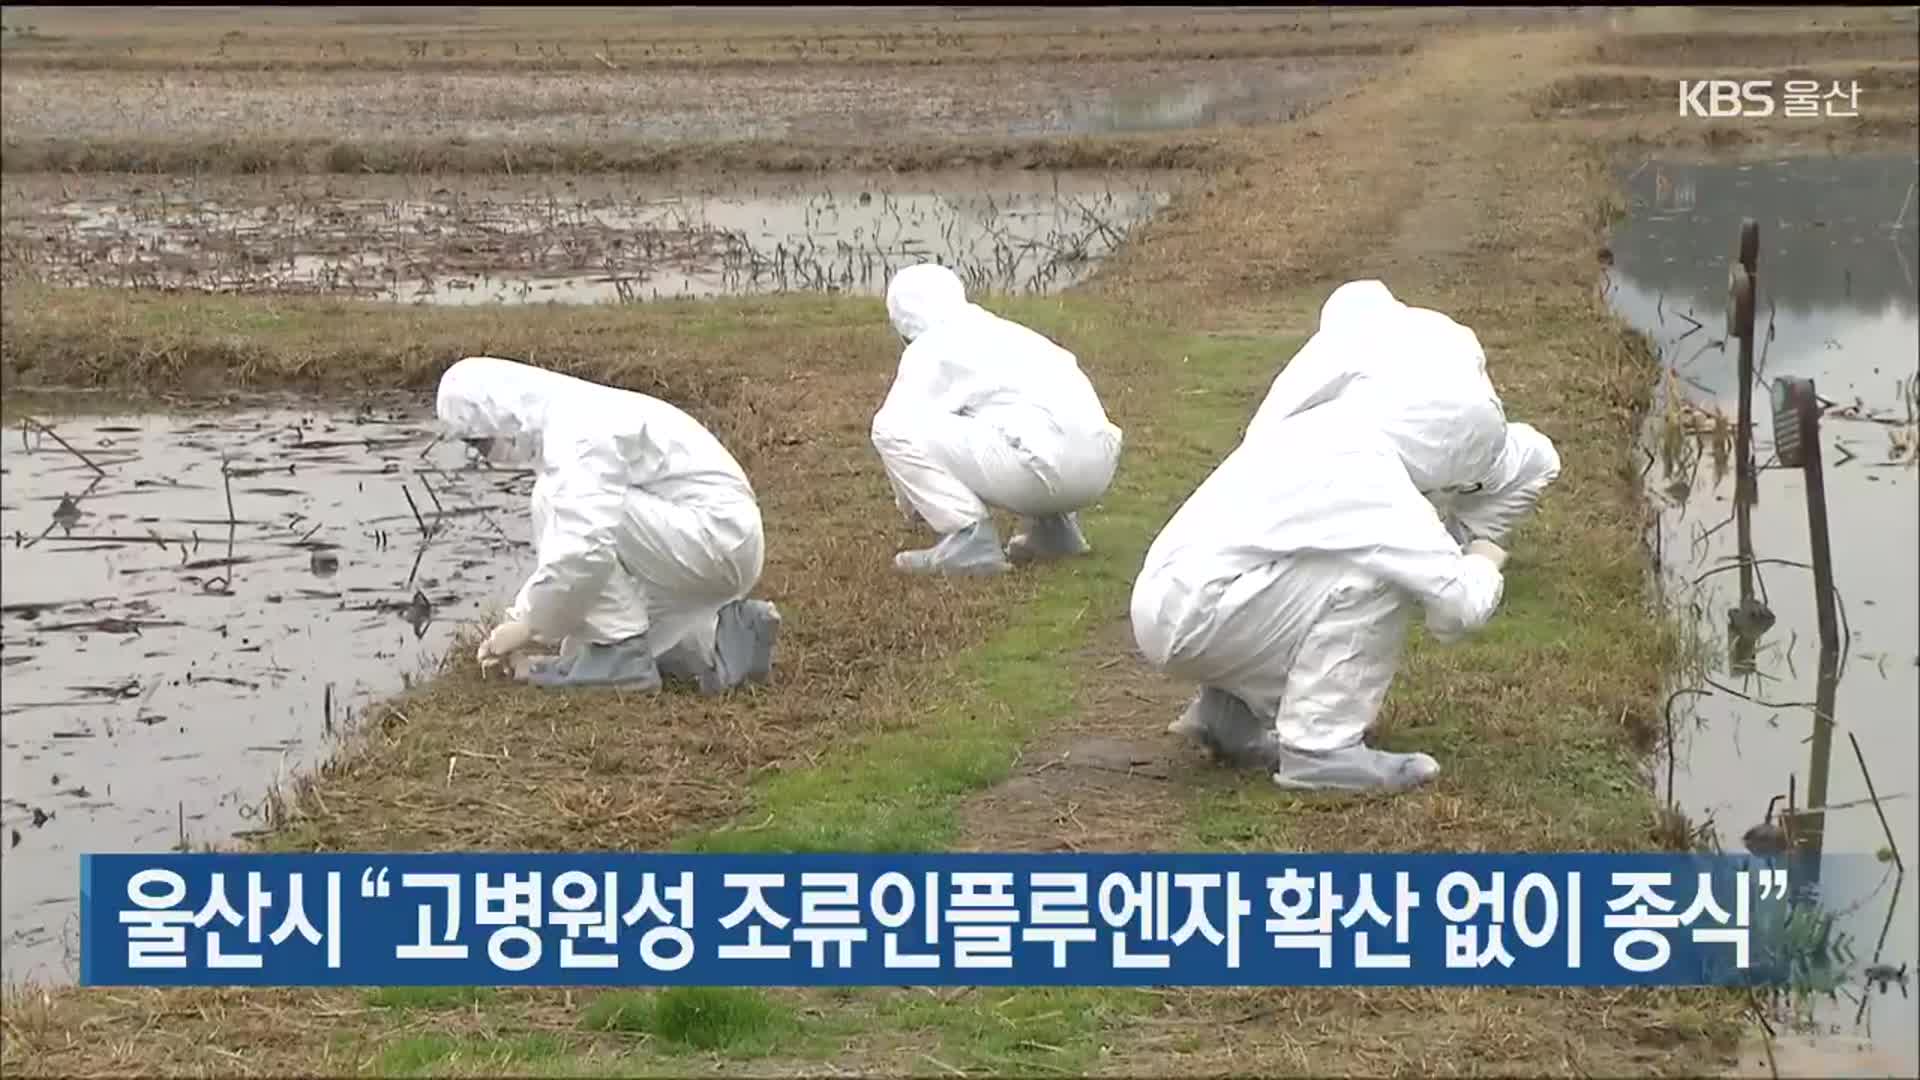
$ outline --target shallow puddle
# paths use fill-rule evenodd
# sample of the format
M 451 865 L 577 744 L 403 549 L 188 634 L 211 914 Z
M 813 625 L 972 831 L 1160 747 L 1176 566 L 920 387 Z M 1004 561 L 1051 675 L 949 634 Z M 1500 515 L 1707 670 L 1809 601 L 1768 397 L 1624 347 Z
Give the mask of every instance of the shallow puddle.
M 1668 370 L 1655 406 L 1644 460 L 1649 493 L 1660 513 L 1657 540 L 1667 597 L 1695 617 L 1708 654 L 1706 681 L 1675 686 L 1673 791 L 1679 806 L 1729 849 L 1768 843 L 1773 831 L 1748 832 L 1788 805 L 1827 808 L 1821 851 L 1829 867 L 1841 856 L 1882 856 L 1872 880 L 1823 888 L 1855 955 L 1836 1001 L 1822 999 L 1813 1012 L 1816 1032 L 1871 1037 L 1878 1051 L 1920 1072 L 1911 989 L 1867 978 L 1875 964 L 1898 969 L 1915 961 L 1915 889 L 1886 856 L 1919 859 L 1916 715 L 1920 710 L 1920 473 L 1914 461 L 1920 437 L 1920 211 L 1913 157 L 1715 164 L 1646 163 L 1630 174 L 1631 216 L 1613 238 L 1610 296 L 1623 316 L 1652 337 Z M 1813 739 L 1819 656 L 1805 473 L 1777 462 L 1769 384 L 1781 375 L 1810 378 L 1831 405 L 1821 422 L 1823 469 L 1842 645 L 1831 739 Z M 1734 507 L 1739 345 L 1728 332 L 1727 295 L 1743 217 L 1759 224 L 1752 440 L 1758 490 L 1744 537 Z
M 370 702 L 393 694 L 440 663 L 458 629 L 504 604 L 527 568 L 525 496 L 532 478 L 472 466 L 460 442 L 433 442 L 430 417 L 392 408 L 348 413 L 286 409 L 221 415 L 97 416 L 48 420 L 52 432 L 11 427 L 0 442 L 0 517 L 5 569 L 0 588 L 0 664 L 4 664 L 4 792 L 0 824 L 6 977 L 57 981 L 72 975 L 79 853 L 208 845 L 261 825 L 262 800 L 274 782 L 320 761 Z
M 318 292 L 406 303 L 449 304 L 591 303 L 795 291 L 882 293 L 893 270 L 920 261 L 938 261 L 955 268 L 973 289 L 1046 294 L 1081 281 L 1169 199 L 1173 178 L 1150 173 L 1018 172 L 893 177 L 849 175 L 737 185 L 650 185 L 596 178 L 566 178 L 528 184 L 378 178 L 205 181 L 135 178 L 78 185 L 41 177 L 6 184 L 4 234 L 6 272 L 66 285 L 184 288 L 230 293 Z

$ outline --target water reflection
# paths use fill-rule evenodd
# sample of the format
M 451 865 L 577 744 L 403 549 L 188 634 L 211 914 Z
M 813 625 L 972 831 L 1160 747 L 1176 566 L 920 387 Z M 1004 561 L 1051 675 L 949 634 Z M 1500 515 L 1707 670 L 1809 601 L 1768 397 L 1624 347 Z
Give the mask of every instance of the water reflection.
M 1673 797 L 1728 845 L 1784 843 L 1798 848 L 1858 955 L 1837 1004 L 1815 1009 L 1817 1024 L 1830 1031 L 1858 1025 L 1909 1074 L 1920 1071 L 1912 1004 L 1866 975 L 1896 969 L 1915 954 L 1914 919 L 1891 854 L 1920 852 L 1914 801 L 1917 746 L 1913 719 L 1920 707 L 1920 581 L 1915 446 L 1920 416 L 1920 211 L 1915 158 L 1802 160 L 1744 165 L 1646 163 L 1627 176 L 1632 215 L 1615 236 L 1607 289 L 1622 315 L 1653 338 L 1667 367 L 1652 422 L 1647 481 L 1660 515 L 1654 537 L 1669 598 L 1694 616 L 1710 649 L 1701 693 L 1677 696 Z M 1771 410 L 1771 390 L 1782 376 L 1814 379 L 1828 407 L 1818 435 L 1834 562 L 1834 649 L 1822 650 L 1804 470 L 1784 467 Z M 1740 435 L 1739 339 L 1728 323 L 1729 283 L 1743 217 L 1758 222 L 1750 449 Z M 1744 469 L 1754 470 L 1750 493 L 1739 490 Z M 1835 872 L 1841 860 L 1871 872 Z
M 235 413 L 80 417 L 7 429 L 0 445 L 0 527 L 6 547 L 0 585 L 0 657 L 4 657 L 5 693 L 0 713 L 0 955 L 4 979 L 59 983 L 72 979 L 77 956 L 78 854 L 87 851 L 158 851 L 221 841 L 263 825 L 268 788 L 329 758 L 356 717 L 438 667 L 460 629 L 507 601 L 526 563 L 526 473 L 485 470 L 467 462 L 460 442 L 434 439 L 432 420 L 409 401 L 390 408 L 249 410 Z

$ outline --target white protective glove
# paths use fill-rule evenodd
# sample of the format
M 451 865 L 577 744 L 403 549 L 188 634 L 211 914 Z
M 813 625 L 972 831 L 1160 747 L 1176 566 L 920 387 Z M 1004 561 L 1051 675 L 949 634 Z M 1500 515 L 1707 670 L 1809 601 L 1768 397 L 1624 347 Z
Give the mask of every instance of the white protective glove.
M 1465 553 L 1469 555 L 1476 555 L 1486 559 L 1493 564 L 1496 569 L 1502 568 L 1507 559 L 1507 554 L 1503 549 L 1489 541 L 1477 538 L 1466 544 Z
M 493 669 L 505 663 L 506 659 L 531 643 L 533 636 L 532 630 L 525 622 L 509 621 L 498 625 L 480 646 L 476 656 L 484 676 Z

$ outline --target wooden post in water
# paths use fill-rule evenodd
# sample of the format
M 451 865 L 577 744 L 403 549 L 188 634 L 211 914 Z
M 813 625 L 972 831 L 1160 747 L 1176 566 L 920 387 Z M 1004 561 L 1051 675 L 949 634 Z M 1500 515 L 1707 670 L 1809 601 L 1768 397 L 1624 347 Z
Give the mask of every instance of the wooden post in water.
M 1738 404 L 1735 431 L 1735 516 L 1739 593 L 1739 604 L 1729 613 L 1730 671 L 1741 674 L 1753 673 L 1758 638 L 1772 622 L 1771 613 L 1755 599 L 1751 509 L 1757 501 L 1757 479 L 1752 444 L 1753 422 L 1754 347 L 1757 300 L 1758 225 L 1749 218 L 1742 225 L 1736 261 L 1729 269 L 1728 333 L 1737 343 Z
M 1839 664 L 1843 648 L 1836 609 L 1819 427 L 1820 407 L 1813 380 L 1783 377 L 1774 382 L 1773 411 L 1777 454 L 1783 466 L 1801 468 L 1804 474 L 1820 649 L 1807 802 L 1809 813 L 1796 822 L 1793 832 L 1796 847 L 1805 860 L 1796 876 L 1817 882 L 1824 835 L 1824 813 L 1829 779 Z
M 1752 594 L 1751 508 L 1758 499 L 1752 449 L 1754 364 L 1754 344 L 1758 283 L 1757 278 L 1758 224 L 1747 218 L 1742 225 L 1739 243 L 1738 268 L 1732 281 L 1735 330 L 1738 340 L 1738 425 L 1736 429 L 1736 490 L 1735 494 L 1743 602 Z

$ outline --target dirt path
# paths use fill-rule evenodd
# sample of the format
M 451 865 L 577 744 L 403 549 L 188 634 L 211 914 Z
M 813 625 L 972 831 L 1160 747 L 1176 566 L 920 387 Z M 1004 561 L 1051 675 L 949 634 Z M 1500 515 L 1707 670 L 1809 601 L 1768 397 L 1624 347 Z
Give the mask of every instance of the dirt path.
M 1574 341 L 1585 346 L 1606 314 L 1585 302 L 1584 277 L 1575 266 L 1595 225 L 1585 213 L 1597 190 L 1567 160 L 1578 148 L 1531 116 L 1527 97 L 1592 42 L 1587 33 L 1499 31 L 1437 38 L 1398 72 L 1302 124 L 1273 130 L 1248 149 L 1257 163 L 1161 224 L 1094 287 L 1204 315 L 1204 327 L 1219 332 L 1257 330 L 1305 336 L 1328 286 L 1342 280 L 1378 276 L 1408 301 L 1461 313 L 1490 345 L 1513 345 L 1491 364 L 1516 415 L 1556 417 L 1536 368 L 1549 354 L 1525 347 L 1562 330 L 1525 317 L 1506 293 L 1518 275 L 1548 272 L 1526 291 L 1533 299 L 1588 313 Z M 1079 658 L 1076 715 L 1025 749 L 1016 777 L 972 799 L 966 815 L 969 847 L 1035 850 L 1131 850 L 1194 847 L 1199 836 L 1220 839 L 1219 813 L 1248 815 L 1244 847 L 1271 849 L 1277 834 L 1307 850 L 1355 850 L 1358 822 L 1371 818 L 1371 844 L 1445 835 L 1518 851 L 1540 843 L 1528 824 L 1475 814 L 1473 787 L 1322 813 L 1211 764 L 1163 729 L 1184 705 L 1192 688 L 1143 672 L 1134 660 L 1130 630 L 1123 618 Z M 1109 1033 L 1113 1072 L 1178 1071 L 1186 1074 L 1481 1071 L 1506 1074 L 1641 1074 L 1696 1068 L 1716 1057 L 1710 1041 L 1680 1035 L 1698 1003 L 1633 996 L 1485 991 L 1234 991 L 1170 993 L 1155 1013 Z M 1417 648 L 1384 720 L 1418 725 L 1427 706 L 1408 694 L 1481 695 L 1486 678 L 1424 662 Z M 1572 467 L 1566 489 L 1612 482 L 1603 461 Z M 1616 435 L 1555 428 L 1555 436 L 1578 450 Z M 1509 696 L 1489 703 L 1495 729 L 1524 703 Z M 1610 491 L 1606 500 L 1629 522 L 1631 492 Z
M 1464 256 L 1484 227 L 1486 186 L 1503 123 L 1513 123 L 1519 108 L 1484 71 L 1491 57 L 1513 53 L 1506 33 L 1455 39 L 1416 58 L 1406 69 L 1318 115 L 1308 127 L 1281 128 L 1248 147 L 1277 172 L 1255 171 L 1182 208 L 1171 226 L 1155 227 L 1137 257 L 1127 256 L 1093 288 L 1130 293 L 1161 292 L 1167 303 L 1207 303 L 1206 292 L 1217 288 L 1207 309 L 1211 330 L 1310 332 L 1311 306 L 1274 302 L 1299 296 L 1311 283 L 1377 275 L 1395 283 L 1429 280 Z M 1099 633 L 1077 663 L 1081 683 L 1074 717 L 1026 749 L 1014 778 L 969 801 L 968 844 L 982 850 L 1139 850 L 1167 847 L 1179 838 L 1185 791 L 1198 783 L 1223 782 L 1218 769 L 1163 729 L 1183 709 L 1192 689 L 1155 676 L 1136 663 L 1130 625 L 1123 616 Z M 1556 57 L 1569 47 L 1566 36 L 1529 35 L 1529 47 Z M 1177 262 L 1204 277 L 1207 289 L 1165 275 Z M 1234 217 L 1259 221 L 1259 228 L 1230 228 Z M 1396 133 L 1391 142 L 1369 136 L 1390 126 Z M 1256 289 L 1267 296 L 1249 306 L 1243 294 Z
M 1595 41 L 1595 30 L 1503 31 L 1434 36 L 1422 51 L 1300 124 L 1264 130 L 1242 148 L 1253 161 L 1219 179 L 1212 193 L 1155 222 L 1147 240 L 1123 255 L 1095 287 L 1187 313 L 1204 309 L 1209 322 L 1222 329 L 1262 325 L 1260 315 L 1285 315 L 1301 289 L 1369 276 L 1389 278 L 1403 289 L 1439 283 L 1464 285 L 1460 258 L 1503 233 L 1508 210 L 1557 210 L 1552 204 L 1577 195 L 1569 186 L 1540 193 L 1540 206 L 1518 209 L 1488 195 L 1541 171 L 1543 133 L 1526 100 Z
M 1204 309 L 1216 332 L 1270 327 L 1305 336 L 1320 283 L 1379 275 L 1404 295 L 1464 276 L 1460 267 L 1491 234 L 1499 201 L 1484 197 L 1503 182 L 1499 163 L 1529 138 L 1522 71 L 1550 74 L 1585 38 L 1565 33 L 1516 35 L 1507 32 L 1443 39 L 1403 72 L 1319 116 L 1309 128 L 1277 129 L 1258 146 L 1262 161 L 1280 163 L 1280 171 L 1246 179 L 1180 214 L 1175 228 L 1155 229 L 1137 257 L 1121 256 L 1118 269 L 1093 287 L 1135 293 L 1155 290 L 1169 263 L 1191 260 L 1217 291 Z M 975 798 L 969 809 L 969 840 L 982 849 L 1011 844 L 1022 849 L 1127 848 L 1156 835 L 1166 838 L 1179 817 L 1180 799 L 1167 794 L 1215 771 L 1163 730 L 1185 705 L 1191 689 L 1153 675 L 1136 664 L 1130 627 L 1123 615 L 1101 631 L 1076 665 L 1081 677 L 1077 714 L 1027 749 L 1014 779 Z M 1262 227 L 1233 229 L 1228 221 L 1266 215 Z M 1204 289 L 1180 290 L 1179 301 L 1205 303 Z M 1310 159 L 1334 175 L 1305 178 Z M 1341 199 L 1334 191 L 1367 192 L 1367 197 Z M 1371 136 L 1391 127 L 1391 141 Z M 1251 254 L 1235 257 L 1243 241 Z
M 1136 662 L 1130 627 L 1123 615 L 1102 628 L 1075 664 L 1081 678 L 1072 715 L 1023 750 L 1010 779 L 971 798 L 963 809 L 964 851 L 1151 851 L 1177 846 L 1183 796 L 1214 773 L 1201 758 L 1162 734 L 1167 721 L 1184 704 L 1183 689 L 1146 671 Z

